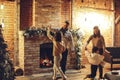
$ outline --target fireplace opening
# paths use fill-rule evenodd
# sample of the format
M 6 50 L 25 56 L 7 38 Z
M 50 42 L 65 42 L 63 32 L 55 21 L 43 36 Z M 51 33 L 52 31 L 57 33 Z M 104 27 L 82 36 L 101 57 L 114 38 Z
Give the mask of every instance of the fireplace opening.
M 42 43 L 44 44 L 40 44 L 40 68 L 49 68 L 53 66 L 53 58 L 52 54 L 53 50 L 53 43 Z

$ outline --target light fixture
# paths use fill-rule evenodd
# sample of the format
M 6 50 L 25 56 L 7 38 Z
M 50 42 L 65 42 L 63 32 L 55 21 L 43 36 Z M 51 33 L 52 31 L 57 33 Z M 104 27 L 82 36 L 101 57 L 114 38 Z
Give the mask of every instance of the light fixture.
M 4 22 L 3 13 L 4 5 L 2 3 L 0 6 L 2 18 L 1 16 L 1 24 L 3 28 L 4 26 Z
M 1 11 L 3 8 L 4 10 L 4 5 L 2 3 L 0 6 Z

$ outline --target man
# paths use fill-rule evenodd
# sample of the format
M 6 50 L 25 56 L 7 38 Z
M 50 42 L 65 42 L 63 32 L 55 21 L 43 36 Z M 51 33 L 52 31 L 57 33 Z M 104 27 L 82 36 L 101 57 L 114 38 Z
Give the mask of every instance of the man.
M 66 68 L 67 56 L 69 52 L 70 54 L 74 51 L 74 47 L 72 34 L 69 30 L 68 28 L 69 26 L 69 22 L 67 21 L 65 21 L 64 24 L 60 30 L 63 34 L 63 38 L 62 41 L 66 49 L 65 50 L 62 54 L 62 59 L 60 64 L 61 66 L 61 68 L 64 74 L 65 74 Z

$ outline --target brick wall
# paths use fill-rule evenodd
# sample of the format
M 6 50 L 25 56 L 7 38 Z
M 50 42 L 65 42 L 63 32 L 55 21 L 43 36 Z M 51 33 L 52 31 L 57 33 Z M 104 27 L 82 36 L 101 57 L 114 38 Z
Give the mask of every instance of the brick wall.
M 38 27 L 52 25 L 54 27 L 61 27 L 63 25 L 64 21 L 68 20 L 70 23 L 71 26 L 71 0 L 46 0 L 42 1 L 36 0 L 35 3 L 35 17 L 34 15 L 35 19 L 35 25 L 33 25 Z
M 15 33 L 14 35 L 14 30 L 16 19 L 16 15 L 15 11 L 16 13 L 15 2 L 13 1 L 5 1 L 1 2 L 0 0 L 1 5 L 2 3 L 4 7 L 2 10 L 0 8 L 0 19 L 3 18 L 4 20 L 3 19 L 4 26 L 3 31 L 4 29 L 3 34 L 5 41 L 7 41 L 8 47 L 8 51 L 9 49 L 11 59 L 14 59 L 14 37 Z
M 36 0 L 35 3 L 35 26 L 38 27 L 42 27 L 42 25 L 45 26 L 52 25 L 50 26 L 56 27 L 60 27 L 61 12 L 61 0 Z
M 20 16 L 21 17 L 20 22 L 21 26 L 19 27 L 23 30 L 26 29 L 32 26 L 41 27 L 43 25 L 49 25 L 51 24 L 56 27 L 56 26 L 58 27 L 60 23 L 60 13 L 61 9 L 60 11 L 61 7 L 60 9 L 61 5 L 61 0 L 50 0 L 52 1 L 48 0 L 41 1 L 37 0 L 36 1 L 30 0 L 25 0 L 27 1 L 21 0 L 20 3 L 21 7 L 19 8 L 21 9 L 20 12 L 21 13 Z
M 70 26 L 71 24 L 71 16 L 72 18 L 71 13 L 72 15 L 71 11 L 72 7 L 71 9 L 72 3 L 71 5 L 71 0 L 61 0 L 61 23 L 62 23 L 67 20 L 70 22 Z M 70 27 L 72 27 L 71 25 Z M 62 27 L 62 24 L 61 25 Z

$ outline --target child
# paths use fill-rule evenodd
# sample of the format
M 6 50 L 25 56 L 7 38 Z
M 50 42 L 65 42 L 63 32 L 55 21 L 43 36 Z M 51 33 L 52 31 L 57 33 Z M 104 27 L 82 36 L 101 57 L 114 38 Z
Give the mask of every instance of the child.
M 95 47 L 93 51 L 95 52 L 93 53 L 91 53 L 86 50 L 85 51 L 85 55 L 88 59 L 89 63 L 95 65 L 99 65 L 99 64 L 103 66 L 104 66 L 103 63 L 104 63 L 103 58 L 104 60 L 104 56 L 99 54 L 99 52 L 98 48 Z
M 104 56 L 99 54 L 99 49 L 96 47 L 93 48 L 93 53 L 89 53 L 86 49 L 85 52 L 85 54 L 88 59 L 88 60 L 91 65 L 94 65 L 94 67 L 91 67 L 91 74 L 86 76 L 86 77 L 91 78 L 95 78 L 97 70 L 97 69 L 100 65 L 104 66 L 104 60 L 103 62 Z
M 65 75 L 62 71 L 60 66 L 60 62 L 62 58 L 62 53 L 65 49 L 63 45 L 61 43 L 61 39 L 62 37 L 60 32 L 58 30 L 55 34 L 54 37 L 50 35 L 50 31 L 51 27 L 50 26 L 48 27 L 47 36 L 50 37 L 48 38 L 52 40 L 53 44 L 53 51 L 54 61 L 53 72 L 54 70 L 53 76 L 53 80 L 56 80 L 56 77 L 57 71 L 60 73 L 63 79 L 64 80 L 66 80 L 67 77 Z

